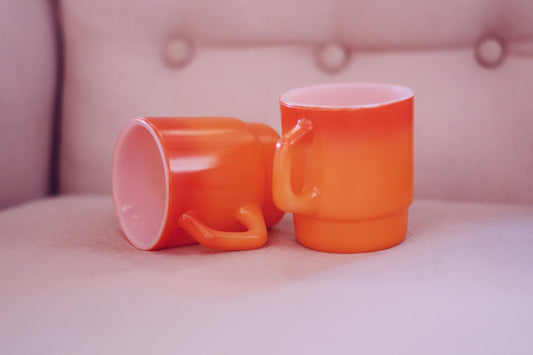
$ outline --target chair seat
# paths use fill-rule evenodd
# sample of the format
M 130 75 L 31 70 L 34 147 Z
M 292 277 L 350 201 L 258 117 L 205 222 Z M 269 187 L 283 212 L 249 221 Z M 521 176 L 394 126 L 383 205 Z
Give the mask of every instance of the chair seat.
M 244 252 L 218 252 L 195 245 L 153 252 L 142 252 L 132 247 L 121 234 L 110 196 L 72 195 L 39 200 L 0 212 L 0 353 L 147 353 L 356 353 L 414 353 L 421 354 L 524 353 L 533 347 L 533 206 L 415 200 L 411 208 L 408 236 L 400 246 L 375 253 L 344 255 L 317 252 L 302 247 L 295 239 L 289 214 L 271 232 L 265 248 Z

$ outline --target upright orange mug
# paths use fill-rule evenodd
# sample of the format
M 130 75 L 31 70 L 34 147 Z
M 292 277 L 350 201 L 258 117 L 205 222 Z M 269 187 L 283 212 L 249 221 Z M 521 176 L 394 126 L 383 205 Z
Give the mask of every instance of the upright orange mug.
M 413 112 L 414 92 L 408 88 L 390 84 L 372 83 L 337 83 L 298 88 L 285 93 L 280 99 L 282 127 L 283 135 L 277 145 L 274 161 L 273 178 L 273 195 L 275 204 L 282 210 L 295 213 L 293 217 L 296 237 L 300 243 L 310 248 L 323 251 L 343 253 L 366 252 L 389 248 L 402 242 L 407 234 L 408 211 L 413 195 Z
M 212 117 L 172 118 L 147 118 L 139 117 L 128 122 L 122 130 L 117 139 L 114 152 L 112 171 L 112 186 L 115 209 L 124 234 L 135 247 L 144 250 L 151 250 L 189 244 L 197 242 L 207 247 L 228 250 L 244 250 L 258 248 L 264 245 L 267 240 L 267 228 L 276 224 L 284 215 L 273 203 L 271 189 L 272 164 L 275 145 L 279 136 L 271 127 L 257 123 L 246 123 L 234 118 Z

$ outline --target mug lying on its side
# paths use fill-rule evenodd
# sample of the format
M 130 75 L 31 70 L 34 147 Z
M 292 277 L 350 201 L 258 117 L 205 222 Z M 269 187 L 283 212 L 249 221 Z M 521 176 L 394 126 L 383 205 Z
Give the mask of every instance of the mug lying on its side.
M 279 136 L 271 127 L 257 123 L 246 123 L 234 118 L 210 117 L 172 118 L 139 118 L 130 120 L 118 136 L 115 147 L 112 168 L 112 187 L 116 213 L 125 236 L 138 249 L 151 250 L 189 244 L 197 242 L 207 247 L 228 250 L 244 250 L 258 248 L 267 242 L 267 228 L 277 224 L 284 214 L 274 205 L 271 194 L 272 161 L 276 142 Z

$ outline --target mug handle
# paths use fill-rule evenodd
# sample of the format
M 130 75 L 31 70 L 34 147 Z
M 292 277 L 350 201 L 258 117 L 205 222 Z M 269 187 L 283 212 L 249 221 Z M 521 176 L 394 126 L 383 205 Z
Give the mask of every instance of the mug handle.
M 209 248 L 227 250 L 248 250 L 262 247 L 267 242 L 267 231 L 260 206 L 252 205 L 247 205 L 238 209 L 235 217 L 241 224 L 247 228 L 247 231 L 239 232 L 230 232 L 215 230 L 205 225 L 194 211 L 190 211 L 183 214 L 178 221 L 178 225 L 188 233 L 200 244 Z
M 291 169 L 292 167 L 292 150 L 298 143 L 303 138 L 313 132 L 312 122 L 306 119 L 300 119 L 297 123 L 291 130 L 281 137 L 276 146 L 273 167 L 273 196 L 275 204 L 282 210 L 300 214 L 314 214 L 318 208 L 319 191 L 316 187 L 305 185 L 300 192 L 295 193 L 292 187 Z

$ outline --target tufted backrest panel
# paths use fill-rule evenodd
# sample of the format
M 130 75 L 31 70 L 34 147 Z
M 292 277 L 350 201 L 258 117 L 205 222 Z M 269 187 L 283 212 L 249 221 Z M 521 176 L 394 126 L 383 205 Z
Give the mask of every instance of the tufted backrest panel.
M 109 192 L 111 156 L 115 138 L 126 121 L 138 115 L 213 116 L 234 116 L 247 121 L 265 122 L 280 131 L 278 99 L 283 92 L 294 87 L 324 82 L 349 81 L 384 81 L 407 85 L 415 90 L 415 195 L 419 197 L 490 201 L 533 202 L 533 125 L 529 123 L 533 109 L 533 20 L 533 2 L 527 0 L 425 1 L 420 0 L 292 1 L 175 1 L 167 0 L 145 1 L 84 1 L 62 0 L 62 10 L 66 63 L 63 102 L 60 180 L 62 192 Z

